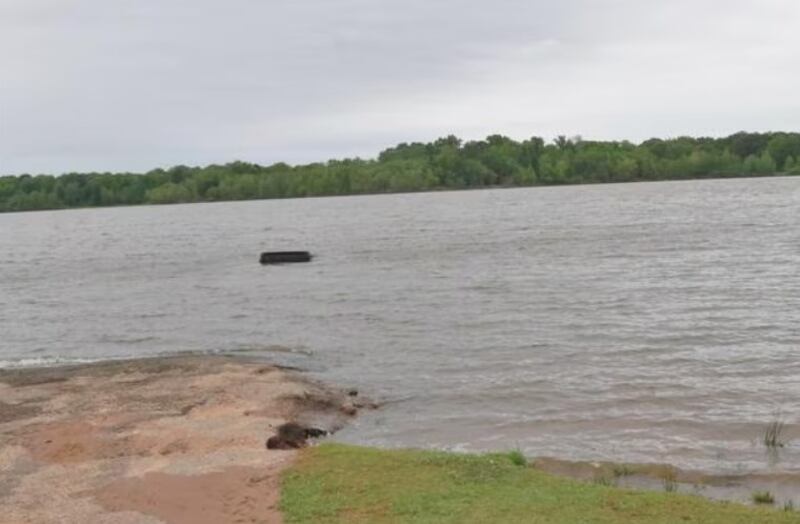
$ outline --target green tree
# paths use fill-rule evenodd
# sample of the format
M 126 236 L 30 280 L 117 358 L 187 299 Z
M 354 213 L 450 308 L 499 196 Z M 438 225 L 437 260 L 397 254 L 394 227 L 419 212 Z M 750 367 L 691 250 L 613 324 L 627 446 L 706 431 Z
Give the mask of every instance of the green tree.
M 780 133 L 775 135 L 768 141 L 767 150 L 771 156 L 775 161 L 778 168 L 785 168 L 785 163 L 788 158 L 800 156 L 800 134 L 795 134 Z
M 499 134 L 465 143 L 453 135 L 427 143 L 403 143 L 385 150 L 374 160 L 348 159 L 294 166 L 282 163 L 265 166 L 241 161 L 203 167 L 177 166 L 167 169 L 155 169 L 143 174 L 123 173 L 69 173 L 59 176 L 25 174 L 0 177 L 0 212 L 68 207 L 292 197 L 496 186 L 700 178 L 716 176 L 750 176 L 780 173 L 800 174 L 800 133 L 739 133 L 723 138 L 698 137 L 652 138 L 637 145 L 624 141 L 592 141 L 561 136 L 548 145 L 542 138 L 535 137 L 519 142 Z

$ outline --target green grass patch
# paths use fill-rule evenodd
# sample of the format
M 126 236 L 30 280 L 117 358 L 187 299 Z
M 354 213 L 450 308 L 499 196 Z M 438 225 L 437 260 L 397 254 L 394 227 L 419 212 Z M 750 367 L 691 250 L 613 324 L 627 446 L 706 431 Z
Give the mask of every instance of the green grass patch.
M 625 490 L 598 484 L 555 477 L 530 467 L 521 467 L 512 454 L 471 455 L 409 450 L 381 450 L 332 444 L 305 449 L 298 463 L 283 476 L 281 508 L 288 523 L 586 523 L 767 523 L 800 523 L 798 516 L 782 511 L 713 502 L 697 496 L 669 493 Z
M 512 451 L 508 453 L 508 457 L 510 461 L 514 464 L 518 466 L 526 466 L 528 463 L 527 459 L 524 455 L 521 450 L 517 449 Z
M 773 495 L 768 491 L 757 491 L 752 494 L 752 499 L 755 504 L 774 504 L 775 500 Z
M 616 464 L 612 466 L 612 471 L 613 475 L 617 478 L 629 476 L 635 474 L 635 469 L 626 464 Z
M 677 480 L 677 476 L 674 470 L 668 469 L 662 476 L 662 483 L 664 487 L 665 492 L 672 493 L 678 491 L 679 487 Z

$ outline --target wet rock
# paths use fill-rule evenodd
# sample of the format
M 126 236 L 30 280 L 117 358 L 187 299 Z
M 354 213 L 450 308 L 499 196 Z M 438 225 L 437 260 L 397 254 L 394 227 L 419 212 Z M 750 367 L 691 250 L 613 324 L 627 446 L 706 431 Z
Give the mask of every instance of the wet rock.
M 358 409 L 354 404 L 350 403 L 345 403 L 340 407 L 340 411 L 344 414 L 350 416 L 354 416 L 358 413 Z
M 268 439 L 266 443 L 267 449 L 276 450 L 284 450 L 297 449 L 305 446 L 306 444 L 305 440 L 300 441 L 296 441 L 288 440 L 278 436 L 273 436 Z
M 306 429 L 306 434 L 308 438 L 317 438 L 329 435 L 329 432 L 325 430 L 317 428 L 310 427 Z
M 306 446 L 308 438 L 317 438 L 328 435 L 328 431 L 322 429 L 311 427 L 306 427 L 293 422 L 290 422 L 277 427 L 277 434 L 269 438 L 266 443 L 267 449 L 276 449 L 281 450 L 294 449 L 298 449 Z

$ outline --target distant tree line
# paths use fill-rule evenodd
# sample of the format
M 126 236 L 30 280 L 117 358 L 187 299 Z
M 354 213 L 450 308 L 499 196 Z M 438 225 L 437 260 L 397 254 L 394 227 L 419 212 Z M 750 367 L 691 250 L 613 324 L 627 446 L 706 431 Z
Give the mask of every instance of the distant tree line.
M 143 174 L 121 173 L 70 173 L 59 176 L 27 175 L 0 177 L 0 211 L 20 211 L 77 207 L 194 202 L 436 190 L 502 186 L 522 186 L 619 182 L 800 174 L 800 133 L 751 133 L 741 132 L 724 138 L 700 138 L 650 139 L 637 145 L 626 141 L 591 141 L 561 136 L 549 144 L 537 136 L 520 142 L 500 135 L 491 135 L 484 140 L 464 142 L 453 135 L 430 143 L 403 143 L 381 152 L 377 159 L 349 159 L 295 166 L 279 163 L 268 166 L 240 162 L 202 167 L 175 166 L 169 169 L 156 169 Z

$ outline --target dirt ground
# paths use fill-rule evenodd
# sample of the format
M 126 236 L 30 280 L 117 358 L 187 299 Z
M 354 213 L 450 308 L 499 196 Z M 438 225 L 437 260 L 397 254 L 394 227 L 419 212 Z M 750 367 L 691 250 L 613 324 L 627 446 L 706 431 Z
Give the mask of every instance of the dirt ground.
M 38 523 L 176 523 L 281 523 L 279 508 L 279 474 L 292 461 L 295 451 L 266 450 L 265 442 L 280 424 L 290 421 L 334 431 L 343 425 L 360 407 L 351 396 L 312 381 L 298 373 L 238 358 L 188 356 L 111 362 L 59 368 L 0 371 L 0 524 Z

